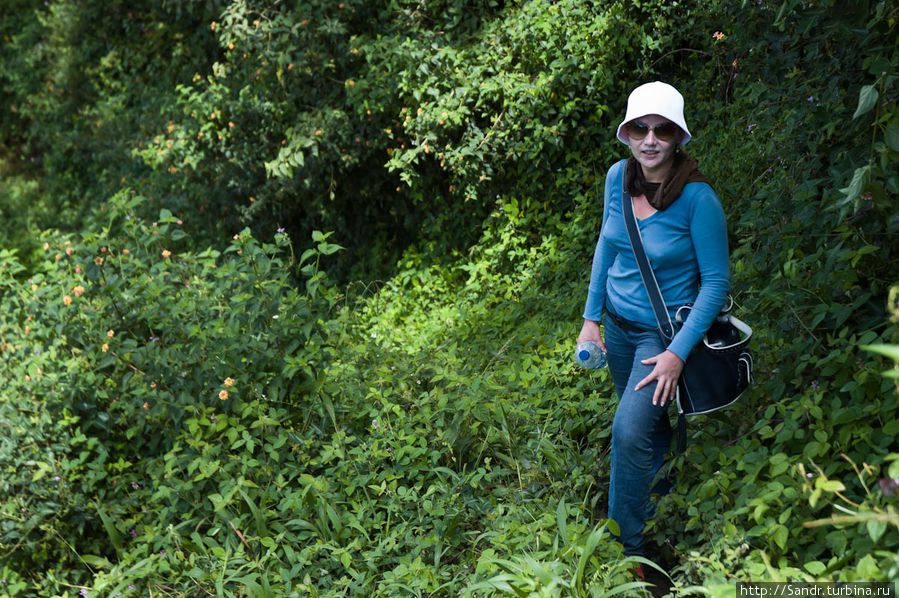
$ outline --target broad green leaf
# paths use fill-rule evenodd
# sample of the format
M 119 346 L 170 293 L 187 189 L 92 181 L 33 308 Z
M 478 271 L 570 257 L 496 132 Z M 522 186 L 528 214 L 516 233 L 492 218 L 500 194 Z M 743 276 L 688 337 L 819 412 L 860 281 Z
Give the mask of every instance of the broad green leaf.
M 879 95 L 876 89 L 873 85 L 865 85 L 860 89 L 858 104 L 857 108 L 853 116 L 853 119 L 858 117 L 870 111 L 875 105 L 879 96 Z
M 804 568 L 810 573 L 814 575 L 819 576 L 824 573 L 827 569 L 826 565 L 819 561 L 810 561 L 804 565 Z
M 885 140 L 888 147 L 894 151 L 899 152 L 899 123 L 891 123 L 887 125 L 885 132 Z
M 846 204 L 856 201 L 861 195 L 868 181 L 871 167 L 869 164 L 856 169 L 853 174 L 852 180 L 848 186 L 840 189 L 840 192 L 844 194 L 845 198 L 841 203 Z
M 874 520 L 870 520 L 866 522 L 867 531 L 873 542 L 877 542 L 882 536 L 886 530 L 887 526 L 886 522 L 882 521 Z
M 785 549 L 789 536 L 789 530 L 783 525 L 777 524 L 779 525 L 774 526 L 774 530 L 772 534 L 772 538 L 777 545 L 780 549 Z

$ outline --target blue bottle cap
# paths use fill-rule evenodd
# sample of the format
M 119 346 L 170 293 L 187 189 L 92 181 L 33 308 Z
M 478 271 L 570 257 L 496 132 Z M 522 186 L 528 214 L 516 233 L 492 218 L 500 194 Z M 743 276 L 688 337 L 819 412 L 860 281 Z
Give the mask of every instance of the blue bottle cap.
M 578 358 L 582 361 L 587 361 L 590 357 L 590 352 L 587 350 L 581 350 L 578 354 Z

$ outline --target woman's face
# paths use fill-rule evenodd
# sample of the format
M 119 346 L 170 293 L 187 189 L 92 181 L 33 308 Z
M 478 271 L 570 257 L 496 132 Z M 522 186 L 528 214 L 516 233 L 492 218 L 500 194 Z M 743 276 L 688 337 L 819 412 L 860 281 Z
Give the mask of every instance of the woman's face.
M 652 114 L 641 117 L 629 122 L 625 128 L 629 146 L 635 159 L 641 164 L 645 178 L 650 182 L 662 182 L 670 167 L 677 147 L 683 135 L 679 127 L 664 117 Z M 644 133 L 645 137 L 641 139 L 635 138 Z M 674 128 L 674 135 L 670 135 L 670 128 Z M 667 141 L 659 137 L 668 137 Z M 658 132 L 654 129 L 662 127 Z M 644 127 L 649 127 L 648 133 Z

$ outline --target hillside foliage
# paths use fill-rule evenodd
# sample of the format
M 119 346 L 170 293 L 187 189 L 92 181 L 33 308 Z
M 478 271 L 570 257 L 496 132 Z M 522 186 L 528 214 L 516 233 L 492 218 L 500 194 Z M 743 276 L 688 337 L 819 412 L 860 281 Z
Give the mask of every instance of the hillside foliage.
M 600 596 L 643 592 L 605 514 L 613 388 L 607 372 L 584 373 L 571 363 L 601 214 L 604 172 L 627 151 L 614 137 L 630 88 L 656 78 L 674 84 L 686 96 L 692 151 L 721 198 L 728 218 L 734 297 L 740 316 L 754 327 L 755 383 L 743 400 L 723 413 L 691 420 L 687 452 L 671 459 L 676 491 L 662 499 L 646 533 L 681 595 L 733 596 L 738 580 L 899 580 L 899 397 L 895 364 L 899 362 L 899 170 L 899 8 L 893 1 L 645 0 L 146 1 L 4 0 L 0 16 L 0 458 L 0 596 Z

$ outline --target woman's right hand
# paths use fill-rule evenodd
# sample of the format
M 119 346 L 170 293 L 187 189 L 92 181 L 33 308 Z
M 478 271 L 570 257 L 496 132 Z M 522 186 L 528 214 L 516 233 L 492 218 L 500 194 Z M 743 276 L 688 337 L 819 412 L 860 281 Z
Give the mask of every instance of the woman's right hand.
M 585 319 L 581 330 L 577 340 L 578 344 L 589 341 L 595 342 L 603 352 L 606 352 L 606 347 L 601 332 L 599 324 L 597 322 Z

